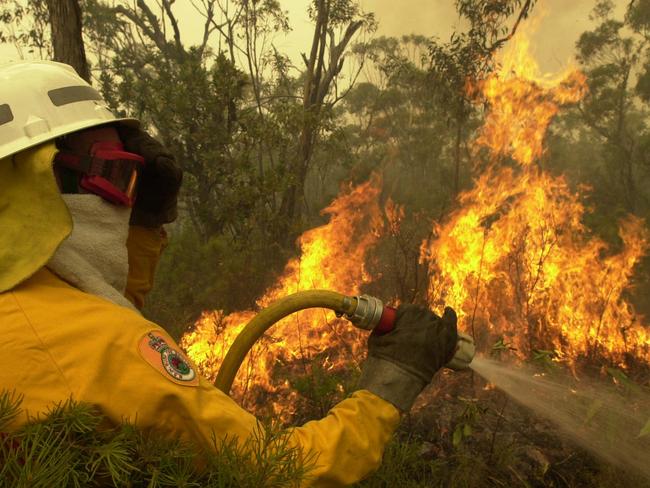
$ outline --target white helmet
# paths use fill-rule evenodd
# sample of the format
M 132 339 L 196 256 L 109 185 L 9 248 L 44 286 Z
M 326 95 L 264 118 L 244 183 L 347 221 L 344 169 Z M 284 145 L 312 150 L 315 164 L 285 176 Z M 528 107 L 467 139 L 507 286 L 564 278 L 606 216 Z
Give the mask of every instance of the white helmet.
M 0 160 L 26 149 L 63 135 L 102 124 L 116 122 L 136 127 L 140 124 L 136 119 L 124 118 L 116 118 L 98 92 L 77 74 L 71 66 L 53 61 L 20 61 L 0 65 Z

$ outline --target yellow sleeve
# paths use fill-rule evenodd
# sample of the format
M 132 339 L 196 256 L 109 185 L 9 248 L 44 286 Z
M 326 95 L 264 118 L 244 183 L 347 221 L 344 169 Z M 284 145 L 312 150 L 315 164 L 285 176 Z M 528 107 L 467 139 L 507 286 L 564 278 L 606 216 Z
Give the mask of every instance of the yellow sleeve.
M 171 436 L 191 439 L 209 450 L 213 445 L 212 440 L 236 437 L 244 441 L 258 429 L 257 419 L 205 379 L 181 367 L 171 368 L 181 358 L 191 365 L 178 346 L 167 333 L 135 312 L 72 288 L 50 273 L 44 271 L 29 282 L 11 293 L 13 311 L 24 316 L 32 331 L 34 343 L 8 350 L 10 357 L 0 359 L 0 364 L 22 364 L 38 350 L 46 354 L 34 358 L 34 365 L 14 387 L 26 395 L 25 402 L 32 412 L 44 410 L 51 403 L 65 400 L 71 395 L 77 400 L 97 405 L 108 418 L 116 422 L 130 420 L 143 429 L 154 429 Z M 306 486 L 337 487 L 357 482 L 378 467 L 386 444 L 399 422 L 399 413 L 395 407 L 367 391 L 359 391 L 334 407 L 324 418 L 290 430 L 290 443 L 303 449 L 304 456 L 316 455 L 316 468 Z M 61 376 L 57 382 L 48 381 L 47 386 L 37 380 L 46 373 Z
M 399 412 L 393 405 L 365 390 L 360 390 L 338 404 L 322 419 L 306 423 L 303 427 L 293 428 L 291 440 L 303 449 L 306 455 L 310 452 L 317 456 L 315 469 L 311 472 L 314 487 L 336 487 L 347 486 L 363 479 L 379 467 L 385 446 L 399 424 Z
M 125 295 L 139 310 L 143 307 L 146 294 L 150 291 L 153 286 L 155 270 L 163 250 L 167 243 L 167 235 L 163 228 L 149 228 L 138 226 L 130 226 L 127 242 L 129 265 L 129 270 Z

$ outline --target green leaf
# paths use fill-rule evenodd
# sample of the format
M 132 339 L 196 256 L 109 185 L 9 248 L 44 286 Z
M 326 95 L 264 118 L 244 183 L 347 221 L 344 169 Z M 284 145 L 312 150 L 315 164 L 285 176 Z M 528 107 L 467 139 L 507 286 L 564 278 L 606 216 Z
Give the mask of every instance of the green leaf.
M 650 435 L 650 420 L 649 418 L 645 425 L 641 430 L 638 436 L 637 435 L 638 438 L 645 437 Z
M 471 425 L 467 424 L 465 424 L 463 430 L 463 435 L 464 437 L 468 437 L 471 436 L 473 431 Z
M 539 350 L 535 349 L 534 351 L 533 349 L 533 359 L 536 361 L 549 361 L 558 355 L 557 354 L 556 352 L 552 350 Z
M 20 413 L 21 409 L 20 407 L 23 399 L 23 395 L 19 395 L 14 391 L 11 392 L 4 390 L 0 394 L 0 431 L 4 431 L 8 426 Z
M 615 379 L 622 382 L 622 383 L 626 383 L 630 381 L 627 375 L 622 371 L 620 369 L 608 367 L 607 369 L 607 373 Z
M 636 384 L 620 369 L 608 367 L 607 372 L 613 379 L 615 383 L 630 390 L 637 390 L 638 388 Z
M 454 447 L 458 447 L 460 445 L 463 435 L 462 425 L 458 425 L 455 429 L 453 434 L 452 443 Z
M 599 400 L 594 400 L 591 404 L 586 414 L 584 424 L 588 424 L 598 412 L 601 408 L 603 404 L 603 402 Z

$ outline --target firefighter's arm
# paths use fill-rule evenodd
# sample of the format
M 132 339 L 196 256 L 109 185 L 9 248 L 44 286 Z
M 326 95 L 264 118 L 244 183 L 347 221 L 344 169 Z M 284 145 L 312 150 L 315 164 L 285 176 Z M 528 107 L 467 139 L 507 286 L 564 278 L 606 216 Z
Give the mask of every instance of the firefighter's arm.
M 399 411 L 394 406 L 368 391 L 362 390 L 336 405 L 325 418 L 309 422 L 301 427 L 291 429 L 289 440 L 292 445 L 300 448 L 304 459 L 310 464 L 315 460 L 314 469 L 303 486 L 325 487 L 344 486 L 360 481 L 379 466 L 385 446 L 399 423 Z M 130 401 L 137 401 L 138 397 L 151 399 L 153 405 L 141 405 L 137 418 L 148 424 L 155 424 L 160 419 L 165 419 L 162 425 L 170 425 L 173 435 L 190 435 L 203 446 L 214 447 L 212 440 L 213 434 L 218 439 L 235 436 L 243 440 L 248 438 L 260 427 L 255 417 L 238 406 L 233 400 L 204 379 L 197 376 L 193 380 L 190 373 L 185 380 L 173 379 L 174 372 L 160 360 L 159 354 L 153 351 L 158 345 L 145 337 L 139 341 L 140 363 L 138 370 L 143 377 L 129 379 L 129 385 L 124 391 L 130 390 L 134 396 Z M 181 351 L 162 330 L 154 331 L 155 337 L 161 337 L 176 351 Z
M 108 418 L 116 422 L 128 420 L 135 423 L 141 428 L 158 430 L 170 436 L 191 440 L 207 449 L 214 448 L 213 439 L 238 438 L 243 441 L 252 436 L 258 428 L 258 420 L 199 374 L 167 333 L 135 312 L 72 288 L 51 274 L 43 272 L 40 287 L 15 294 L 22 310 L 26 310 L 48 356 L 75 399 L 98 406 Z M 311 452 L 318 456 L 312 486 L 340 486 L 358 481 L 378 466 L 385 444 L 397 425 L 399 417 L 397 409 L 368 391 L 359 391 L 333 408 L 325 418 L 291 430 L 290 439 L 293 445 L 301 447 L 306 456 Z M 64 400 L 52 392 L 51 401 Z
M 371 334 L 368 343 L 368 358 L 364 365 L 359 384 L 361 390 L 335 407 L 326 418 L 316 422 L 312 422 L 294 431 L 296 442 L 305 448 L 320 454 L 316 474 L 321 486 L 340 486 L 358 481 L 379 465 L 384 447 L 399 423 L 399 411 L 409 411 L 416 397 L 431 380 L 435 372 L 453 356 L 457 339 L 456 313 L 448 307 L 440 318 L 426 308 L 412 305 L 403 305 L 397 310 L 395 328 L 387 334 Z
M 167 243 L 167 236 L 163 227 L 153 228 L 131 225 L 127 241 L 129 268 L 125 297 L 139 309 L 143 307 L 146 294 L 150 291 L 153 285 L 156 268 L 163 250 Z
M 327 416 L 290 430 L 289 442 L 300 449 L 307 464 L 315 463 L 302 487 L 344 487 L 359 481 L 377 469 L 380 464 L 385 446 L 399 423 L 399 411 L 389 403 L 367 391 L 358 391 L 331 409 Z M 251 437 L 256 430 L 262 428 L 255 417 L 240 407 L 229 397 L 202 378 L 194 385 L 183 386 L 175 383 L 150 367 L 137 368 L 142 376 L 129 378 L 129 386 L 120 389 L 123 393 L 131 392 L 123 397 L 125 409 L 133 409 L 139 403 L 137 418 L 141 426 L 163 428 L 172 436 L 188 437 L 209 450 L 214 448 L 213 437 L 218 440 L 235 437 L 243 441 Z
M 124 383 L 119 389 L 122 394 L 124 411 L 137 408 L 138 422 L 142 425 L 164 427 L 172 435 L 190 437 L 204 447 L 213 448 L 213 435 L 218 439 L 235 436 L 243 440 L 249 438 L 260 426 L 255 417 L 237 405 L 233 400 L 200 376 L 190 374 L 183 379 L 174 378 L 169 366 L 156 350 L 161 347 L 146 334 L 138 339 L 137 355 L 132 347 L 123 351 L 131 360 L 124 359 L 121 364 L 135 363 L 127 376 L 122 376 Z M 324 487 L 349 485 L 362 479 L 378 467 L 381 461 L 384 447 L 399 423 L 399 411 L 394 406 L 368 391 L 359 391 L 334 407 L 324 418 L 290 430 L 290 443 L 300 448 L 305 459 L 315 461 L 315 466 L 304 486 Z M 162 339 L 175 351 L 180 352 L 179 348 L 164 331 L 159 329 L 148 332 Z M 110 375 L 112 386 L 117 386 L 116 376 Z
M 162 226 L 172 222 L 178 217 L 177 201 L 182 181 L 183 172 L 178 166 L 173 155 L 158 141 L 142 129 L 118 125 L 117 129 L 126 151 L 141 155 L 146 161 L 139 174 L 137 196 L 131 213 L 129 238 L 127 244 L 129 255 L 129 273 L 126 296 L 138 309 L 142 308 L 145 294 L 152 288 L 155 268 L 166 240 Z
M 313 463 L 313 469 L 302 486 L 318 488 L 347 486 L 359 481 L 377 469 L 380 464 L 385 446 L 399 423 L 399 412 L 395 407 L 367 391 L 359 391 L 337 405 L 323 418 L 290 430 L 289 442 L 300 449 L 307 465 Z M 123 411 L 112 413 L 116 417 L 137 408 L 137 422 L 141 427 L 161 429 L 171 436 L 188 438 L 207 449 L 214 449 L 213 437 L 219 440 L 236 437 L 242 442 L 251 437 L 262 426 L 255 417 L 235 403 L 232 399 L 210 384 L 207 380 L 201 379 L 198 386 L 182 386 L 174 384 L 155 372 L 142 369 L 143 376 L 132 381 L 128 388 L 120 389 L 122 393 L 131 392 L 121 397 Z M 114 403 L 107 408 L 116 408 Z
M 151 328 L 144 333 L 134 325 L 125 329 L 130 337 L 113 338 L 114 350 L 112 354 L 90 354 L 98 361 L 94 366 L 94 380 L 88 381 L 88 365 L 74 373 L 80 375 L 68 382 L 78 385 L 76 397 L 100 406 L 109 417 L 115 420 L 134 419 L 141 428 L 161 430 L 168 435 L 190 439 L 207 449 L 214 448 L 213 438 L 220 439 L 236 437 L 243 441 L 252 436 L 259 427 L 257 419 L 205 379 L 196 374 L 195 368 L 188 362 L 192 373 L 173 361 L 173 352 L 186 359 L 172 339 L 161 329 Z M 378 467 L 385 445 L 399 422 L 399 414 L 396 408 L 368 391 L 359 391 L 334 407 L 325 418 L 290 430 L 290 444 L 301 448 L 306 459 L 316 455 L 315 469 L 304 486 L 344 486 L 358 481 Z M 123 309 L 125 314 L 133 313 Z
M 363 479 L 379 467 L 385 446 L 399 424 L 400 414 L 394 406 L 368 391 L 361 390 L 356 392 L 349 398 L 336 405 L 323 419 L 312 421 L 292 430 L 291 439 L 295 445 L 300 446 L 306 456 L 315 456 L 315 467 L 311 474 L 314 487 L 334 487 L 347 486 Z

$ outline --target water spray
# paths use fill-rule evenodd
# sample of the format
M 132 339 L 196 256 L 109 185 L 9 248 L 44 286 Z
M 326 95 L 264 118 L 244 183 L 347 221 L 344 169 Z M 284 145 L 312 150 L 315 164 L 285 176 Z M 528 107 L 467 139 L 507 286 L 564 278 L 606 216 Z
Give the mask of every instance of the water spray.
M 472 363 L 471 368 L 514 400 L 552 423 L 572 442 L 612 464 L 630 469 L 650 480 L 650 418 L 650 394 L 645 388 L 628 385 L 629 391 L 621 393 L 599 381 L 587 378 L 580 379 L 557 372 L 541 373 L 526 364 L 513 365 L 478 356 Z
M 291 314 L 309 308 L 326 308 L 334 311 L 338 316 L 347 318 L 355 327 L 382 334 L 390 332 L 395 327 L 396 313 L 395 308 L 384 305 L 382 301 L 369 295 L 363 295 L 354 297 L 326 290 L 310 290 L 296 293 L 280 299 L 258 313 L 244 328 L 228 351 L 216 377 L 215 386 L 228 395 L 237 373 L 246 355 L 260 337 L 274 324 Z M 445 366 L 451 369 L 459 370 L 468 368 L 474 357 L 475 347 L 473 338 L 460 332 L 454 357 Z

